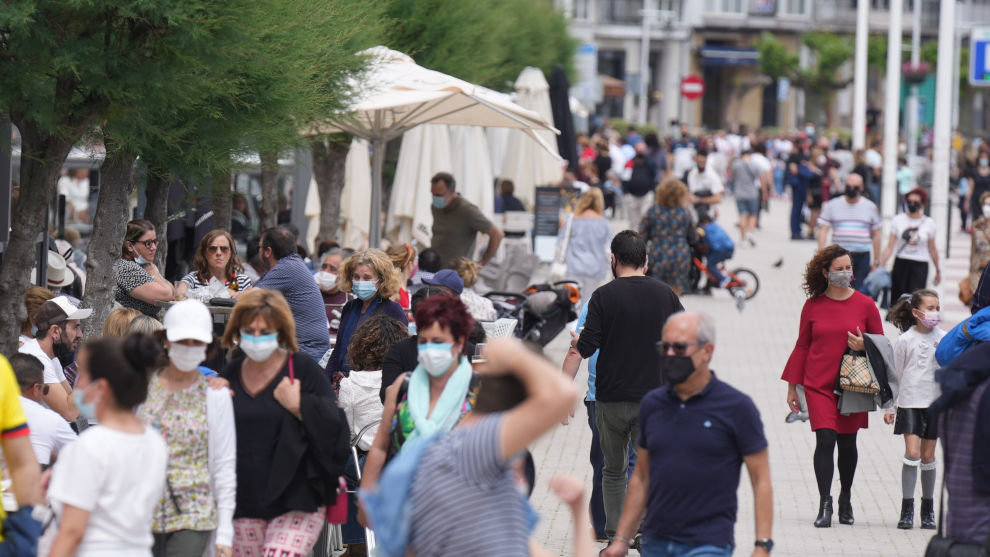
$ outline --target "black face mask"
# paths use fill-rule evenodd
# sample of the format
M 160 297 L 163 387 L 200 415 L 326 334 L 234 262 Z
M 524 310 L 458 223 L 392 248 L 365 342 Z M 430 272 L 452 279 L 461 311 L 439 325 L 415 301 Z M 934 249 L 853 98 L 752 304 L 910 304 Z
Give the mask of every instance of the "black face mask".
M 918 202 L 911 202 L 907 203 L 908 212 L 913 213 L 918 211 L 922 208 L 922 204 Z
M 616 279 L 617 277 L 616 266 L 615 264 L 612 264 L 610 268 L 612 273 L 613 279 Z
M 666 355 L 662 358 L 661 365 L 661 376 L 663 383 L 673 386 L 680 384 L 687 380 L 695 372 L 695 366 L 690 356 L 676 356 Z
M 861 191 L 859 188 L 847 188 L 845 191 L 845 195 L 850 199 L 856 199 L 860 195 Z

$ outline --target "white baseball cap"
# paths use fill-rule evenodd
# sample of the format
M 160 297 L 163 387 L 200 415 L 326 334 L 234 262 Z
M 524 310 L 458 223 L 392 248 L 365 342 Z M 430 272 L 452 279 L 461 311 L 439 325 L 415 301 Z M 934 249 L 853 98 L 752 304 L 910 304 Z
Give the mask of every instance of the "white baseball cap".
M 163 324 L 166 331 L 166 337 L 168 341 L 173 342 L 190 339 L 208 343 L 213 342 L 213 318 L 209 310 L 202 302 L 192 299 L 188 299 L 176 303 L 169 308 L 164 317 Z

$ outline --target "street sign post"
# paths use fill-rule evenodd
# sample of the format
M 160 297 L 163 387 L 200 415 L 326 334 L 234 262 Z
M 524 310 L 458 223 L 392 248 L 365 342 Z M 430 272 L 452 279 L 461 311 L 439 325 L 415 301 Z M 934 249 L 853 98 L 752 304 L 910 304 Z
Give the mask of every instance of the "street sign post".
M 696 100 L 702 97 L 705 91 L 705 84 L 702 78 L 696 75 L 690 75 L 681 80 L 680 90 L 683 97 L 689 100 Z
M 971 37 L 969 83 L 975 86 L 990 86 L 990 27 L 972 28 Z

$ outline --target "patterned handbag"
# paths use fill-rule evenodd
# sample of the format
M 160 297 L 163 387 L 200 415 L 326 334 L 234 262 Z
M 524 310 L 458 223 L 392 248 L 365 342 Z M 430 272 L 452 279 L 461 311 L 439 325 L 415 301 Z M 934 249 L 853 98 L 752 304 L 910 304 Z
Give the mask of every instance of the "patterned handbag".
M 879 392 L 879 385 L 872 378 L 865 352 L 854 351 L 848 348 L 842 357 L 839 373 L 839 386 L 842 390 L 867 394 L 875 394 Z

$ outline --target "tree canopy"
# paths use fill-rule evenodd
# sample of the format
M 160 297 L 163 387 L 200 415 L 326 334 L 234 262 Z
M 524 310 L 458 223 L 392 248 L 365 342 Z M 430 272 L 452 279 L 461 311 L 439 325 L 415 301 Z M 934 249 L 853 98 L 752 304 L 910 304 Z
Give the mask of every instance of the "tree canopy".
M 569 34 L 567 21 L 552 5 L 549 0 L 503 0 L 496 2 L 484 0 L 461 0 L 454 2 L 443 0 L 389 0 L 385 13 L 390 20 L 385 35 L 385 44 L 411 56 L 422 66 L 439 71 L 497 90 L 509 90 L 522 69 L 527 66 L 539 67 L 547 76 L 555 65 L 560 64 L 571 74 L 576 42 Z
M 851 82 L 851 78 L 841 76 L 837 69 L 850 60 L 854 52 L 853 46 L 848 39 L 831 33 L 821 32 L 810 32 L 803 35 L 801 42 L 811 50 L 812 64 L 807 68 L 801 68 L 798 52 L 790 50 L 769 33 L 765 33 L 754 43 L 760 55 L 760 71 L 773 78 L 788 78 L 793 86 L 804 90 L 833 91 L 844 88 Z

